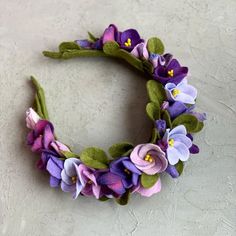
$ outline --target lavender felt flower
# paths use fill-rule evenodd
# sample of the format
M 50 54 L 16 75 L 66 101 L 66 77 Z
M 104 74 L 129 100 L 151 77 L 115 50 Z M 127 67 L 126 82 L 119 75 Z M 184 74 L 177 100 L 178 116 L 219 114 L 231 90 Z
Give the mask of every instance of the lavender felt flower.
M 126 157 L 122 157 L 110 163 L 110 171 L 115 174 L 121 177 L 123 185 L 126 189 L 137 185 L 138 183 L 139 175 L 141 175 L 141 173 L 136 167 L 130 160 L 130 158 Z
M 95 170 L 84 165 L 85 164 L 80 164 L 77 168 L 77 172 L 80 182 L 83 187 L 81 191 L 82 194 L 86 196 L 95 196 L 98 200 L 100 196 L 101 187 L 97 183 L 96 176 L 97 178 Z
M 36 125 L 40 119 L 40 116 L 31 108 L 29 108 L 26 112 L 26 126 L 30 129 L 34 129 Z
M 35 151 L 40 151 L 43 149 L 49 149 L 49 147 L 51 143 L 55 138 L 54 137 L 54 129 L 52 123 L 46 120 L 39 120 L 36 124 L 34 128 L 27 136 L 27 144 L 31 146 L 31 150 L 34 152 Z
M 145 188 L 141 185 L 140 181 L 138 185 L 138 186 L 134 188 L 132 192 L 136 192 L 145 197 L 149 197 L 156 193 L 157 193 L 161 191 L 161 182 L 160 177 L 157 182 L 150 188 Z
M 153 76 L 154 76 L 154 80 L 155 79 L 164 85 L 170 82 L 176 84 L 176 85 L 181 82 L 184 77 L 186 77 L 186 76 L 188 72 L 188 68 L 186 67 L 182 67 L 176 59 L 172 59 L 172 55 L 170 54 L 166 54 L 162 56 L 164 57 L 165 63 L 164 65 L 160 65 L 155 68 Z
M 179 160 L 184 161 L 188 160 L 190 153 L 189 149 L 192 145 L 192 142 L 190 138 L 186 136 L 188 134 L 184 125 L 180 125 L 171 130 L 167 129 L 162 141 L 167 144 L 167 147 L 166 151 L 168 160 L 171 165 L 173 165 L 177 164 Z
M 57 187 L 60 185 L 61 181 L 61 173 L 63 168 L 64 162 L 65 161 L 59 160 L 60 156 L 56 155 L 58 154 L 52 151 L 45 151 L 42 153 L 41 162 L 42 160 L 42 165 L 46 166 L 46 170 L 49 172 L 50 176 L 50 186 L 53 187 Z
M 79 159 L 75 158 L 69 158 L 65 160 L 64 164 L 64 168 L 61 173 L 61 179 L 62 177 L 61 185 L 61 189 L 65 192 L 71 192 L 74 199 L 76 199 L 80 193 L 83 187 L 83 186 L 79 178 L 78 177 L 78 168 L 81 163 L 81 162 Z
M 183 79 L 180 83 L 176 85 L 177 84 L 172 83 L 168 83 L 165 85 L 165 89 L 168 100 L 174 102 L 172 101 L 177 101 L 188 104 L 194 104 L 197 96 L 197 89 L 187 83 L 187 79 Z
M 133 162 L 138 169 L 149 175 L 154 175 L 154 174 L 163 172 L 167 167 L 168 163 L 167 158 L 166 160 L 165 154 L 161 149 L 160 147 L 154 144 L 149 143 L 147 144 L 143 144 L 137 145 L 131 153 L 130 156 L 131 161 Z

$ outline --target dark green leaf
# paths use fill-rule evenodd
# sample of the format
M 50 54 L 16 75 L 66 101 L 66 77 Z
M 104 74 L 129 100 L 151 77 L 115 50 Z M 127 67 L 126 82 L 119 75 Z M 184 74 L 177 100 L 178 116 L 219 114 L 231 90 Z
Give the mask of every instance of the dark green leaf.
M 162 119 L 166 121 L 166 125 L 168 128 L 172 128 L 171 118 L 170 117 L 169 112 L 167 110 L 163 110 L 162 113 Z
M 159 174 L 149 175 L 145 174 L 147 173 L 142 173 L 141 178 L 141 185 L 145 188 L 151 188 L 157 181 L 159 177 Z
M 152 75 L 154 71 L 154 68 L 151 62 L 147 60 L 144 60 L 143 63 L 143 70 L 149 74 Z
M 73 42 L 62 42 L 59 46 L 59 51 L 63 53 L 63 52 L 71 50 L 80 50 L 80 47 L 77 43 Z
M 204 123 L 200 121 L 198 121 L 198 124 L 195 130 L 194 129 L 194 133 L 200 132 L 203 128 L 204 127 Z
M 149 118 L 154 121 L 160 119 L 160 109 L 159 105 L 153 102 L 151 102 L 147 104 L 146 108 L 146 112 Z
M 54 59 L 60 59 L 62 57 L 62 53 L 60 52 L 54 52 L 48 51 L 44 51 L 42 52 L 45 57 L 48 57 Z
M 97 200 L 104 201 L 106 201 L 110 199 L 105 196 L 102 197 Z
M 198 130 L 198 123 L 199 123 L 198 119 L 194 116 L 190 114 L 183 114 L 174 119 L 174 121 L 172 123 L 173 127 L 175 127 L 179 125 L 184 125 L 186 128 L 188 133 L 192 133 L 196 131 L 194 130 Z
M 72 50 L 64 52 L 62 56 L 63 59 L 68 59 L 76 57 L 86 57 L 107 56 L 103 51 L 99 50 L 92 50 L 83 49 L 79 50 Z
M 88 32 L 90 42 L 91 40 L 91 42 L 95 42 L 99 39 L 98 38 L 94 36 L 91 32 Z
M 164 46 L 162 42 L 159 38 L 154 37 L 149 39 L 147 44 L 147 48 L 150 53 L 159 54 L 163 54 L 164 52 Z
M 127 205 L 128 202 L 130 197 L 130 190 L 127 190 L 121 197 L 116 199 L 116 202 L 121 205 Z
M 160 105 L 162 104 L 165 99 L 166 101 L 166 95 L 165 90 L 162 84 L 154 80 L 149 80 L 146 85 L 149 98 L 151 102 L 155 102 L 160 104 Z
M 151 138 L 150 143 L 156 143 L 158 138 L 159 139 L 160 139 L 160 135 L 156 128 L 153 128 L 152 133 L 152 134 Z
M 121 142 L 123 143 L 118 143 L 111 146 L 108 151 L 109 151 L 109 154 L 114 158 L 121 157 L 134 147 L 133 144 L 126 142 Z
M 105 169 L 109 166 L 107 166 L 108 162 L 108 158 L 106 154 L 102 149 L 94 147 L 90 147 L 85 149 L 81 152 L 80 157 L 81 161 L 86 165 L 93 168 L 100 169 Z
M 179 174 L 180 176 L 182 174 L 184 166 L 183 162 L 179 160 L 179 161 L 175 166 L 175 167 Z

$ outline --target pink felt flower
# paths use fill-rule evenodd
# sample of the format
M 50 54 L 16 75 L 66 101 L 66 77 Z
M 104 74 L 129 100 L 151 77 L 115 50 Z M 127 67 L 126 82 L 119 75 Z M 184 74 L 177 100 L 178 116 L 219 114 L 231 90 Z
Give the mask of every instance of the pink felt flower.
M 152 187 L 148 188 L 144 188 L 141 184 L 140 182 L 138 186 L 134 188 L 132 192 L 136 192 L 145 197 L 149 197 L 156 193 L 160 192 L 161 190 L 161 182 L 160 177 L 158 180 Z
M 70 152 L 70 149 L 64 144 L 59 141 L 55 140 L 50 143 L 52 144 L 50 144 L 53 149 L 60 155 L 63 153 L 61 152 Z
M 40 119 L 40 116 L 31 108 L 29 108 L 26 112 L 26 126 L 30 129 L 34 129 L 36 125 Z
M 163 172 L 167 168 L 168 162 L 166 158 L 165 154 L 161 149 L 160 147 L 154 144 L 149 143 L 147 144 L 141 144 L 136 146 L 130 155 L 131 160 L 135 165 L 138 169 L 149 175 L 154 175 L 154 174 Z

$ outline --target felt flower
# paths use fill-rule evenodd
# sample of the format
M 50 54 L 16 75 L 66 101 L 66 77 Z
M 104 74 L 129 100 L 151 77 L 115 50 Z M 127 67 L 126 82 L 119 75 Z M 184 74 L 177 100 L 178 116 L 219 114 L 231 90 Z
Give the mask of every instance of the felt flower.
M 45 120 L 39 120 L 36 124 L 34 128 L 27 136 L 27 144 L 31 146 L 31 150 L 34 152 L 35 151 L 40 151 L 43 149 L 49 149 L 51 142 L 55 139 L 54 136 L 54 130 L 53 126 L 49 121 Z
M 169 101 L 177 101 L 188 104 L 194 104 L 197 96 L 197 89 L 187 83 L 187 79 L 183 79 L 179 84 L 169 83 L 166 84 L 165 87 L 166 94 Z
M 163 172 L 166 168 L 168 164 L 165 154 L 161 149 L 160 147 L 154 144 L 149 143 L 147 144 L 143 144 L 137 145 L 131 153 L 130 156 L 131 161 L 133 162 L 138 169 L 149 175 L 154 175 L 154 174 Z
M 80 182 L 83 187 L 81 191 L 82 194 L 86 196 L 95 196 L 99 200 L 101 187 L 97 184 L 96 175 L 96 174 L 95 170 L 88 167 L 83 164 L 80 164 L 77 168 L 76 166 L 77 170 L 78 178 Z
M 110 171 L 101 171 L 98 176 L 97 178 L 97 182 L 100 186 L 101 184 L 101 196 L 105 196 L 110 198 L 115 197 L 117 198 L 118 197 L 125 193 L 126 190 L 123 184 L 122 178 L 118 175 L 113 173 Z
M 68 192 L 72 193 L 73 198 L 76 199 L 80 193 L 83 187 L 83 186 L 79 177 L 78 179 L 78 168 L 81 163 L 81 162 L 79 159 L 75 158 L 67 158 L 64 163 L 64 167 L 61 173 L 61 177 L 62 179 L 61 184 L 61 188 L 64 192 Z
M 181 82 L 184 77 L 186 77 L 186 76 L 188 72 L 188 68 L 186 67 L 182 67 L 176 59 L 172 59 L 172 55 L 170 54 L 166 54 L 162 56 L 164 57 L 165 63 L 156 67 L 153 74 L 154 78 L 155 79 L 164 85 L 170 82 L 176 84 L 176 85 Z
M 49 172 L 50 176 L 50 186 L 53 187 L 57 187 L 60 185 L 61 181 L 61 173 L 63 168 L 64 162 L 65 161 L 60 160 L 58 154 L 52 151 L 43 151 L 41 155 L 41 168 L 45 168 L 46 166 L 46 170 Z M 39 161 L 38 164 L 39 166 Z
M 117 28 L 114 24 L 110 24 L 105 30 L 102 37 L 102 43 L 105 44 L 107 42 L 112 41 L 116 41 L 116 43 L 119 39 L 119 36 L 120 34 Z
M 131 162 L 129 157 L 122 157 L 115 160 L 110 163 L 110 171 L 115 174 L 121 177 L 123 185 L 126 189 L 137 185 L 138 183 L 139 175 L 141 175 L 141 173 L 132 162 Z
M 175 178 L 179 177 L 179 173 L 174 165 L 171 165 L 169 164 L 166 170 L 166 172 L 173 178 Z
M 36 125 L 40 119 L 40 116 L 31 108 L 29 108 L 26 112 L 26 126 L 30 129 L 34 129 Z
M 186 129 L 184 125 L 180 125 L 171 130 L 167 129 L 162 141 L 166 143 L 167 145 L 166 154 L 167 152 L 167 158 L 170 164 L 173 165 L 177 164 L 179 160 L 184 161 L 188 160 L 190 153 L 189 149 L 192 145 L 192 141 L 188 136 L 187 138 L 187 133 Z
M 171 102 L 169 103 L 168 101 L 168 106 L 166 106 L 166 110 L 167 110 L 171 118 L 172 119 L 173 119 L 180 115 L 181 114 L 185 113 L 186 112 L 188 108 L 183 102 L 175 101 L 176 102 Z
M 57 140 L 53 140 L 55 141 L 52 141 L 50 145 L 59 155 L 63 156 L 62 153 L 63 152 L 70 152 L 70 149 L 64 144 Z
M 158 119 L 160 120 L 156 120 L 155 122 L 155 125 L 157 130 L 161 137 L 162 136 L 163 136 L 166 130 L 166 121 L 164 120 Z
M 141 185 L 140 181 L 138 185 L 138 186 L 134 188 L 132 192 L 136 192 L 145 197 L 149 197 L 156 193 L 157 193 L 161 191 L 161 182 L 160 177 L 155 184 L 150 188 L 145 188 Z

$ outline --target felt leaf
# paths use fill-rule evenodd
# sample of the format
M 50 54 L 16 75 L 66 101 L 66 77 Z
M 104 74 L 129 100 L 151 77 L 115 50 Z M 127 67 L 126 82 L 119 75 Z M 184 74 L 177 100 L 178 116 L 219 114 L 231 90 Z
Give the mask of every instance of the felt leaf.
M 180 176 L 182 174 L 184 166 L 183 162 L 180 160 L 179 161 L 175 166 L 175 167 L 179 174 Z
M 162 42 L 159 38 L 155 37 L 153 37 L 149 39 L 147 43 L 147 48 L 150 53 L 158 54 L 160 55 L 164 53 L 164 46 Z
M 203 128 L 204 127 L 204 123 L 200 121 L 198 121 L 198 124 L 195 130 L 194 129 L 194 133 L 200 132 Z
M 141 178 L 141 185 L 145 188 L 150 188 L 156 183 L 159 178 L 159 174 L 149 175 L 145 174 L 147 173 L 142 173 Z
M 130 190 L 127 190 L 120 198 L 116 198 L 116 202 L 121 205 L 127 205 L 128 202 L 130 198 Z
M 183 114 L 175 118 L 173 122 L 172 123 L 173 127 L 175 127 L 179 125 L 184 125 L 186 128 L 188 133 L 191 133 L 196 132 L 194 131 L 198 129 L 199 122 L 198 119 L 194 116 L 190 114 Z
M 98 38 L 94 36 L 91 32 L 88 32 L 90 42 L 91 40 L 91 42 L 95 42 L 99 39 Z
M 167 110 L 163 110 L 162 113 L 162 119 L 166 121 L 166 124 L 167 128 L 172 128 L 172 124 L 170 116 L 168 111 Z
M 64 157 L 69 158 L 79 158 L 79 155 L 69 151 L 60 151 L 60 152 Z
M 48 57 L 54 59 L 58 59 L 62 57 L 62 53 L 60 52 L 54 52 L 48 51 L 44 51 L 42 52 L 45 57 Z
M 80 50 L 80 47 L 77 43 L 73 42 L 62 42 L 59 46 L 59 50 L 60 52 L 64 52 L 70 50 Z
M 151 62 L 147 60 L 145 60 L 141 63 L 143 63 L 143 70 L 149 74 L 152 75 L 154 71 L 154 68 Z
M 107 56 L 103 51 L 99 50 L 92 50 L 86 49 L 83 49 L 79 50 L 73 50 L 67 51 L 62 54 L 62 58 L 64 59 L 68 59 L 76 57 L 86 57 Z
M 81 152 L 80 157 L 81 161 L 86 165 L 93 168 L 100 169 L 105 169 L 109 166 L 107 166 L 108 162 L 108 158 L 106 154 L 102 149 L 95 147 L 90 147 L 85 149 Z
M 154 121 L 160 119 L 160 107 L 158 106 L 159 105 L 153 102 L 151 102 L 147 104 L 146 108 L 146 112 L 149 118 Z
M 165 90 L 162 84 L 154 80 L 149 80 L 146 85 L 149 98 L 151 102 L 155 102 L 160 104 L 160 105 L 162 104 L 165 99 L 166 101 L 166 95 Z
M 160 139 L 160 135 L 156 128 L 153 128 L 152 133 L 152 134 L 151 138 L 150 143 L 155 143 L 153 144 L 157 143 L 157 138 L 159 140 Z
M 109 154 L 114 158 L 120 157 L 124 156 L 128 152 L 134 148 L 133 144 L 126 142 L 121 142 L 123 143 L 118 143 L 111 146 L 108 151 L 109 151 Z
M 114 41 L 108 41 L 110 42 L 106 42 L 103 46 L 103 51 L 104 53 L 109 55 L 113 55 L 115 56 L 117 52 L 120 47 L 119 44 Z
M 101 197 L 97 200 L 101 201 L 105 201 L 109 200 L 109 198 L 105 196 Z

